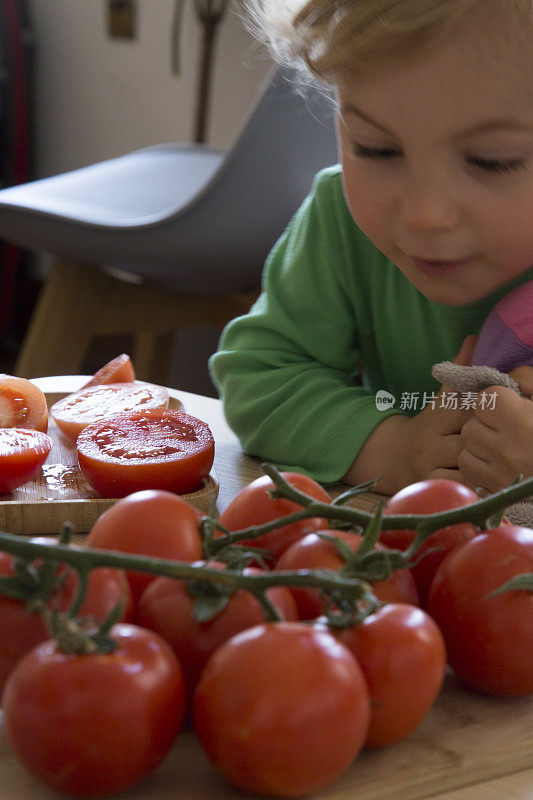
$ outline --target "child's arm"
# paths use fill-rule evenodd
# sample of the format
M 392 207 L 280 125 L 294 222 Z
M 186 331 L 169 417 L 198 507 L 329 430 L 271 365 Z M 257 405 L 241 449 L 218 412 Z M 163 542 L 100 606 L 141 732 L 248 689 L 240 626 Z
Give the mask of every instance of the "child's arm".
M 492 492 L 507 486 L 520 475 L 527 478 L 533 474 L 533 367 L 521 366 L 509 373 L 517 382 L 524 397 L 505 387 L 492 386 L 479 393 L 472 416 L 463 426 L 460 437 L 461 447 L 458 462 L 464 481 L 472 487 L 480 486 Z M 484 402 L 480 400 L 484 393 Z
M 386 261 L 357 229 L 344 202 L 340 175 L 327 170 L 316 182 L 316 190 L 297 213 L 267 259 L 261 296 L 249 313 L 231 322 L 224 332 L 217 352 L 210 360 L 211 375 L 223 401 L 227 421 L 238 436 L 244 451 L 286 469 L 302 471 L 324 483 L 340 480 L 373 429 L 387 417 L 400 415 L 399 410 L 378 407 L 374 393 L 357 381 L 364 343 L 374 339 L 374 325 L 387 326 L 392 342 L 398 339 L 398 326 L 405 325 L 405 303 L 397 299 L 391 323 L 381 281 L 375 290 L 382 302 L 377 309 L 369 302 L 370 280 L 387 268 Z M 372 354 L 375 369 L 384 371 L 375 343 Z M 418 338 L 410 329 L 410 341 Z

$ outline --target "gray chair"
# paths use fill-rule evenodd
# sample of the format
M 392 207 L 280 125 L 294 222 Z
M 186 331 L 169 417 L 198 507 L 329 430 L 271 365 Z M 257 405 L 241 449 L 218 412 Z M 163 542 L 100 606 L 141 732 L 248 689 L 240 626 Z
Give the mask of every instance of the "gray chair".
M 132 354 L 139 378 L 162 380 L 173 331 L 200 326 L 221 328 L 232 318 L 246 311 L 257 294 L 266 255 L 309 190 L 316 171 L 337 161 L 332 102 L 320 93 L 310 92 L 303 97 L 295 88 L 287 71 L 273 69 L 238 137 L 226 152 L 200 145 L 166 144 L 147 148 L 77 170 L 0 191 L 0 237 L 28 249 L 53 255 L 49 275 L 36 307 L 14 371 L 26 377 L 79 372 L 93 337 L 130 334 L 133 338 Z

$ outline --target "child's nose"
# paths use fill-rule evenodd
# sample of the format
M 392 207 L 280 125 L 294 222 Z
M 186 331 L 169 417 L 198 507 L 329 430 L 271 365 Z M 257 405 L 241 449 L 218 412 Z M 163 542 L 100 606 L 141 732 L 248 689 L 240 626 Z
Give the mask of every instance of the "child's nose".
M 448 186 L 438 178 L 432 179 L 418 179 L 410 181 L 404 189 L 400 199 L 402 219 L 404 224 L 409 228 L 427 231 L 441 231 L 450 230 L 457 226 L 460 217 L 459 204 Z

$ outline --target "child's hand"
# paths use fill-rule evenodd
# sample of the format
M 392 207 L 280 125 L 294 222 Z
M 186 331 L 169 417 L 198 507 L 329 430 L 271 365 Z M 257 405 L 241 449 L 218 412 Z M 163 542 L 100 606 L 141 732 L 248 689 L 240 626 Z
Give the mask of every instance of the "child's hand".
M 445 478 L 465 482 L 458 468 L 458 458 L 464 446 L 461 440 L 461 431 L 465 423 L 472 416 L 472 411 L 461 407 L 449 408 L 443 400 L 445 391 L 449 395 L 451 391 L 448 386 L 442 385 L 434 402 L 425 406 L 421 412 L 411 418 L 400 415 L 390 416 L 374 429 L 343 479 L 346 483 L 355 484 L 380 476 L 379 491 L 385 494 L 392 494 L 407 485 L 428 478 Z M 476 336 L 469 336 L 464 341 L 460 351 L 454 360 L 456 364 L 469 365 L 476 340 Z
M 461 482 L 466 482 L 459 468 L 459 456 L 464 447 L 461 436 L 462 431 L 472 415 L 472 411 L 464 408 L 447 408 L 445 403 L 440 400 L 452 391 L 446 385 L 442 385 L 433 408 L 430 404 L 408 422 L 409 460 L 412 472 L 409 482 L 432 478 L 445 478 Z
M 429 478 L 444 478 L 464 482 L 458 468 L 458 458 L 463 446 L 461 442 L 461 430 L 472 412 L 468 410 L 447 408 L 440 401 L 443 392 L 449 390 L 447 386 L 442 386 L 433 406 L 428 404 L 420 413 L 411 418 L 398 414 L 387 417 L 376 427 L 364 444 L 358 456 L 343 477 L 344 482 L 356 485 L 380 476 L 377 491 L 391 495 L 407 485 Z
M 472 415 L 472 411 L 464 408 L 446 408 L 445 394 L 454 394 L 447 385 L 442 385 L 433 406 L 429 405 L 409 421 L 411 445 L 411 457 L 415 480 L 430 478 L 445 478 L 465 482 L 459 470 L 458 459 L 464 445 L 461 440 L 461 430 Z M 470 365 L 477 338 L 474 334 L 464 340 L 459 352 L 452 362 L 461 365 Z
M 493 385 L 479 393 L 471 418 L 465 422 L 460 434 L 461 448 L 458 459 L 458 465 L 464 481 L 473 488 L 482 487 L 492 493 L 508 485 L 520 475 L 527 477 L 533 475 L 533 367 L 518 367 L 510 373 L 526 397 L 521 397 L 510 389 Z

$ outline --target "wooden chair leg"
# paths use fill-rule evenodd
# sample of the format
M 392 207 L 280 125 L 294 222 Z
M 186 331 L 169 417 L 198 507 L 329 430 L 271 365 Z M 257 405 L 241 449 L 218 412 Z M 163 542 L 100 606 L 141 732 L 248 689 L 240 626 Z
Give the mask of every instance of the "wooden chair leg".
M 149 380 L 155 382 L 161 382 L 154 379 L 154 360 L 156 359 L 159 337 L 158 332 L 153 330 L 141 330 L 134 336 L 132 357 L 137 376 L 143 380 Z
M 15 368 L 15 374 L 25 377 L 39 377 L 54 374 L 79 374 L 86 354 L 93 338 L 97 336 L 132 335 L 134 342 L 132 355 L 139 378 L 161 383 L 165 380 L 166 368 L 172 349 L 172 332 L 181 329 L 204 327 L 221 329 L 235 316 L 245 313 L 257 296 L 257 292 L 223 297 L 187 295 L 148 285 L 126 282 L 91 265 L 67 259 L 55 259 L 35 310 Z
M 88 278 L 85 283 L 80 277 L 83 273 L 72 269 L 70 262 L 56 260 L 52 265 L 49 276 L 42 290 L 32 317 L 31 322 L 15 367 L 15 375 L 31 378 L 57 374 L 77 374 L 84 355 L 90 342 L 92 326 L 91 319 L 96 313 Z
M 175 331 L 170 330 L 162 333 L 140 332 L 134 338 L 133 360 L 138 375 L 147 374 L 146 380 L 159 384 L 168 385 L 169 367 L 174 349 Z

